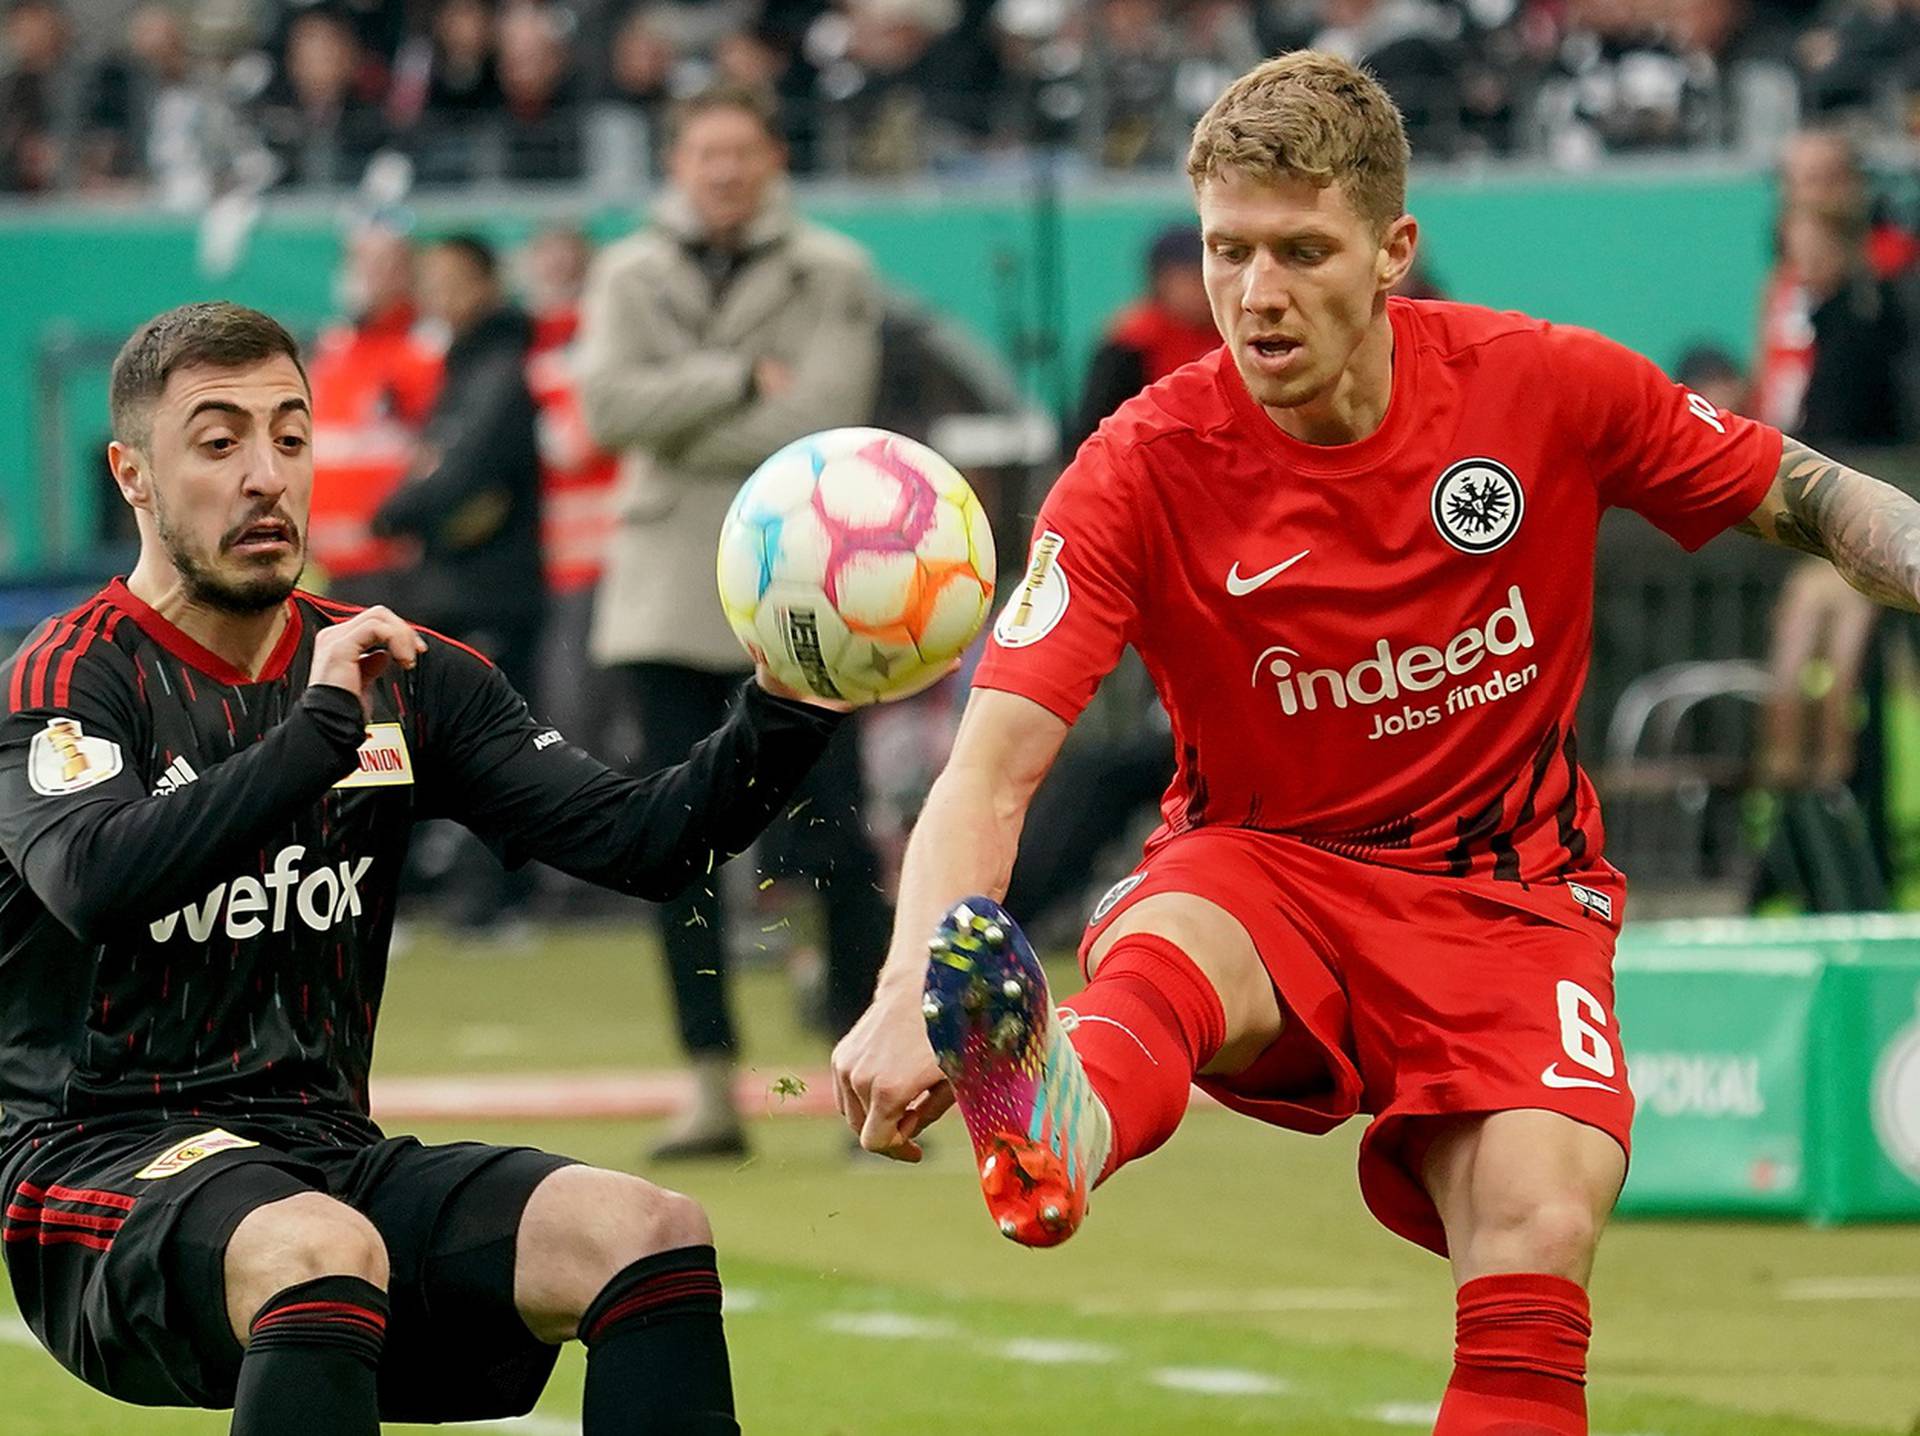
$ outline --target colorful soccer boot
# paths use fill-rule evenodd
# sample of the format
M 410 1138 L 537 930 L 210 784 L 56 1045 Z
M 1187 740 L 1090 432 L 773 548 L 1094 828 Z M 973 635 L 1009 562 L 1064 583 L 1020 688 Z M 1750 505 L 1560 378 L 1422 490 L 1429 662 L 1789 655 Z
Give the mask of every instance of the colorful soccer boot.
M 1009 914 L 992 899 L 970 896 L 949 910 L 932 940 L 922 1008 L 934 1054 L 953 1087 L 974 1151 L 988 1208 L 1003 1235 L 1026 1246 L 1043 1247 L 1061 1243 L 1079 1229 L 1090 1191 L 1104 1167 L 1112 1141 L 1111 1119 L 1091 1086 L 1060 1015 L 1054 1010 L 1042 965 Z

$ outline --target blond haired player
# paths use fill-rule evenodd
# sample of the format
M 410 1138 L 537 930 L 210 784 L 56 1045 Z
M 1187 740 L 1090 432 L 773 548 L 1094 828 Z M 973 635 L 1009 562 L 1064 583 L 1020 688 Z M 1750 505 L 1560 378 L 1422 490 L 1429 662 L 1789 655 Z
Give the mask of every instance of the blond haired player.
M 1417 224 L 1405 211 L 1406 134 L 1392 102 L 1369 76 L 1336 57 L 1298 51 L 1237 79 L 1196 126 L 1189 163 L 1204 237 L 1206 282 L 1224 346 L 1129 401 L 1082 448 L 1041 509 L 1030 571 L 999 621 L 957 741 L 908 848 L 893 951 L 871 1008 L 834 1054 L 838 1102 L 868 1148 L 915 1160 L 917 1134 L 958 1098 L 1000 1230 L 1032 1246 L 1066 1239 L 1097 1182 L 1158 1147 L 1181 1121 L 1192 1080 L 1239 1112 L 1310 1133 L 1370 1113 L 1359 1162 L 1363 1196 L 1385 1226 L 1450 1259 L 1458 1291 L 1457 1363 L 1435 1429 L 1446 1436 L 1586 1432 L 1587 1275 L 1625 1171 L 1632 1102 L 1613 1013 L 1612 953 L 1625 902 L 1571 727 L 1588 660 L 1596 525 L 1608 506 L 1632 507 L 1691 549 L 1731 526 L 1828 557 L 1856 587 L 1885 603 L 1920 608 L 1920 504 L 1669 382 L 1649 362 L 1593 333 L 1458 304 L 1389 299 L 1416 254 Z M 1147 663 L 1172 719 L 1179 768 L 1139 867 L 1098 907 L 1080 950 L 1089 985 L 1056 1013 L 1031 948 L 991 897 L 1004 890 L 1028 801 L 1094 689 L 1130 643 Z

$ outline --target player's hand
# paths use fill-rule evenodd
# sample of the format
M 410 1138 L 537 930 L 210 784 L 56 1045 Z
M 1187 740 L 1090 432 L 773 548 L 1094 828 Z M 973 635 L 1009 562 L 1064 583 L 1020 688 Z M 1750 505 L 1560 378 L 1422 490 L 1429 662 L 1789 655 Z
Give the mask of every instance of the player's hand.
M 321 631 L 315 638 L 309 685 L 336 686 L 356 695 L 367 718 L 372 717 L 371 687 L 395 662 L 404 668 L 412 668 L 425 648 L 425 639 L 385 606 L 374 606 Z
M 762 661 L 756 666 L 755 677 L 760 687 L 773 695 L 839 713 L 850 713 L 858 706 L 843 700 L 818 697 L 810 693 L 797 690 L 779 680 Z M 895 702 L 918 695 L 957 672 L 961 666 L 961 659 L 956 658 L 944 668 L 925 675 L 906 687 L 881 695 L 877 701 L 881 703 Z
M 765 398 L 780 398 L 792 389 L 795 377 L 792 366 L 783 360 L 770 356 L 765 356 L 755 361 L 753 368 L 753 381 L 756 394 Z
M 836 1047 L 831 1060 L 836 1105 L 865 1149 L 900 1161 L 919 1162 L 925 1154 L 915 1138 L 954 1105 L 954 1092 L 937 1064 L 925 1031 L 915 994 L 892 995 L 882 992 Z

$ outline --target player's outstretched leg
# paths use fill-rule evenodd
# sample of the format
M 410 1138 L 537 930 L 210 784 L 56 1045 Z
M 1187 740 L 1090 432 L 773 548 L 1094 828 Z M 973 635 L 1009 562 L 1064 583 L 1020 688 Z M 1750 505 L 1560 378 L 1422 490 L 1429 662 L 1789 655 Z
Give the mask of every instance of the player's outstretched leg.
M 1045 973 L 1024 935 L 998 902 L 971 896 L 949 910 L 931 942 L 923 1010 L 935 1055 L 951 1083 L 972 1144 L 989 1210 L 1004 1236 L 1028 1246 L 1052 1246 L 1072 1236 L 1084 1218 L 1088 1194 L 1106 1167 L 1113 1127 L 1053 1006 Z

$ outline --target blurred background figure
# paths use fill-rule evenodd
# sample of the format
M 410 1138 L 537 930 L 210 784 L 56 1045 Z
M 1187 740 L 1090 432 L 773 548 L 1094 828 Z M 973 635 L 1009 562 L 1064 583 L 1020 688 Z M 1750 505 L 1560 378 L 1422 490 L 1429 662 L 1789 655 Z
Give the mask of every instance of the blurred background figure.
M 1146 258 L 1146 294 L 1114 317 L 1092 358 L 1075 412 L 1065 435 L 1067 452 L 1073 452 L 1111 412 L 1146 386 L 1217 348 L 1221 342 L 1214 324 L 1202 273 L 1203 248 L 1198 228 L 1185 222 L 1165 228 L 1151 243 Z
M 415 252 L 408 236 L 377 224 L 366 224 L 349 235 L 336 289 L 345 317 L 322 331 L 308 365 L 314 393 L 315 485 L 308 538 L 310 556 L 332 595 L 362 605 L 390 601 L 398 572 L 411 560 L 411 548 L 404 542 L 374 537 L 371 526 L 375 514 L 408 474 L 440 387 L 443 346 L 425 331 L 415 297 Z
M 874 400 L 881 319 L 878 289 L 866 253 L 844 238 L 798 218 L 792 211 L 773 101 L 762 91 L 722 85 L 683 100 L 673 112 L 668 163 L 672 183 L 645 229 L 609 248 L 594 265 L 583 312 L 579 374 L 587 422 L 597 442 L 621 454 L 617 519 L 594 615 L 593 656 L 620 671 L 644 745 L 641 767 L 673 763 L 720 722 L 749 664 L 716 604 L 687 605 L 685 594 L 710 592 L 720 524 L 741 481 L 777 448 L 812 431 L 868 421 Z M 813 875 L 824 899 L 829 1023 L 838 1035 L 863 1009 L 889 937 L 890 908 L 877 889 L 878 865 L 863 823 L 857 724 L 846 724 L 802 791 L 789 817 L 762 840 L 768 868 Z M 727 986 L 726 914 L 717 884 L 697 887 L 661 908 L 662 935 L 682 1037 L 697 1076 L 695 1104 L 656 1158 L 744 1151 L 746 1147 L 733 1096 L 738 1046 Z
M 487 129 L 505 104 L 496 62 L 495 29 L 490 0 L 440 0 L 432 9 L 427 32 L 407 40 L 400 50 L 387 108 L 392 126 L 426 182 L 471 180 L 484 168 L 481 153 Z
M 605 670 L 589 659 L 588 644 L 595 590 L 601 576 L 612 525 L 617 458 L 594 443 L 581 405 L 578 382 L 580 303 L 593 250 L 585 234 L 572 227 L 554 227 L 537 234 L 519 256 L 522 287 L 534 328 L 526 373 L 537 410 L 541 484 L 541 550 L 549 607 L 540 653 L 541 716 L 596 755 L 606 753 L 613 694 Z
M 287 184 L 350 185 L 358 182 L 369 158 L 383 144 L 387 133 L 379 102 L 385 71 L 363 47 L 349 19 L 340 11 L 315 7 L 298 14 L 287 30 L 283 63 L 258 110 L 261 136 L 281 167 L 281 180 Z
M 1707 341 L 1687 346 L 1671 370 L 1674 380 L 1706 398 L 1718 407 L 1745 413 L 1749 393 L 1747 377 L 1732 356 L 1715 342 Z
M 504 173 L 507 178 L 521 180 L 571 180 L 580 178 L 583 165 L 582 96 L 572 48 L 575 24 L 572 12 L 559 5 L 516 2 L 502 10 L 498 24 L 498 74 L 504 101 Z
M 391 603 L 419 623 L 486 653 L 538 713 L 536 654 L 546 610 L 538 523 L 540 473 L 536 410 L 526 376 L 533 327 L 524 312 L 507 302 L 493 248 L 476 236 L 458 235 L 428 243 L 418 260 L 421 309 L 449 331 L 444 376 L 410 474 L 376 512 L 370 527 L 374 537 L 411 540 L 418 547 L 419 561 L 394 581 Z M 483 846 L 460 831 L 461 846 L 443 859 L 450 872 L 449 919 L 473 938 L 518 939 L 514 921 L 533 889 L 530 873 L 507 873 Z
M 66 142 L 75 129 L 81 82 L 72 53 L 72 37 L 65 10 L 56 0 L 8 0 L 1 32 L 11 64 L 0 81 L 0 192 L 30 193 L 53 189 L 64 180 L 68 156 Z

